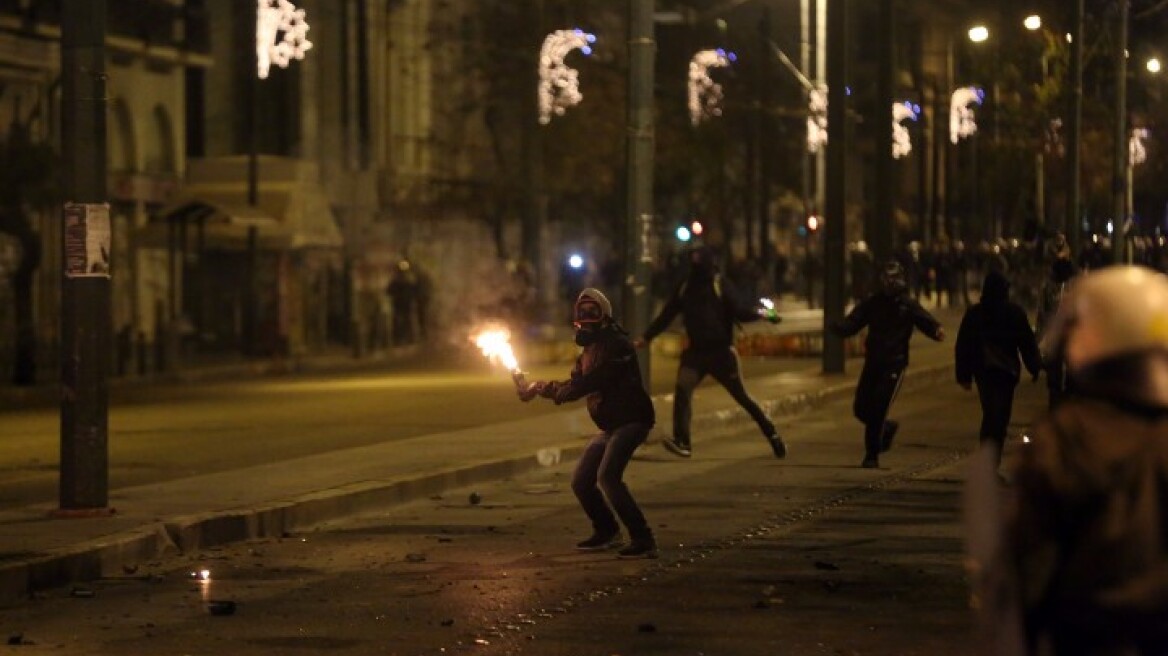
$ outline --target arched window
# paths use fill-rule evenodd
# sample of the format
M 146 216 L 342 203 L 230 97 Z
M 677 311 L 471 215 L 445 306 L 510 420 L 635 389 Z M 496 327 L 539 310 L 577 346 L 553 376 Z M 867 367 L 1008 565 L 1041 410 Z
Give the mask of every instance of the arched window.
M 107 165 L 110 172 L 132 172 L 136 170 L 137 154 L 136 141 L 133 129 L 133 121 L 129 107 L 124 99 L 118 98 L 111 103 L 109 127 L 109 137 L 107 147 Z
M 177 173 L 175 138 L 175 133 L 172 120 L 166 108 L 159 104 L 153 111 L 153 130 L 144 169 L 151 173 Z

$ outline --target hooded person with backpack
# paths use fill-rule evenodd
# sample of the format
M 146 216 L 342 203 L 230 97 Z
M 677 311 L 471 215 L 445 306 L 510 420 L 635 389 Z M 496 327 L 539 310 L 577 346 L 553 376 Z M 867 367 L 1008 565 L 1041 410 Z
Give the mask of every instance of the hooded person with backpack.
M 1024 310 L 1009 300 L 1010 282 L 1000 273 L 991 270 L 985 277 L 980 301 L 966 311 L 959 329 L 955 346 L 956 381 L 967 391 L 976 383 L 982 414 L 979 436 L 982 442 L 993 441 L 1000 461 L 1011 416 L 1014 396 L 1023 364 L 1036 382 L 1041 372 L 1042 362 L 1037 342 Z
M 519 398 L 525 402 L 541 397 L 553 400 L 557 405 L 585 398 L 590 416 L 600 431 L 590 440 L 578 462 L 572 478 L 572 489 L 592 524 L 593 534 L 576 545 L 580 551 L 596 551 L 622 547 L 620 523 L 627 529 L 631 542 L 617 553 L 621 558 L 653 558 L 657 556 L 657 544 L 647 521 L 623 479 L 624 472 L 634 452 L 645 440 L 655 422 L 655 411 L 642 379 L 636 353 L 625 331 L 613 318 L 611 304 L 604 294 L 594 288 L 586 288 L 577 296 L 573 311 L 576 345 L 583 347 L 568 380 L 526 382 L 519 373 L 516 381 Z
M 693 393 L 706 375 L 710 375 L 723 386 L 757 424 L 776 458 L 785 458 L 787 450 L 773 423 L 745 389 L 742 379 L 738 355 L 734 347 L 734 330 L 738 324 L 764 319 L 777 324 L 781 318 L 772 310 L 747 306 L 741 303 L 733 290 L 717 269 L 711 249 L 700 247 L 689 252 L 690 269 L 686 278 L 677 288 L 634 346 L 642 348 L 667 328 L 677 316 L 681 314 L 688 342 L 681 354 L 675 389 L 672 437 L 663 439 L 663 446 L 676 455 L 687 458 L 692 456 L 691 435 L 690 430 Z

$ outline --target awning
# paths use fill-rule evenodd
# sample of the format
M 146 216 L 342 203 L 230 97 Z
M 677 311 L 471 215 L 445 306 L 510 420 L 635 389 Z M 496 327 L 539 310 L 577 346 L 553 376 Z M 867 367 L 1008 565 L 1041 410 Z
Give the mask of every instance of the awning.
M 288 250 L 293 242 L 291 232 L 277 220 L 257 207 L 232 205 L 209 198 L 183 196 L 164 208 L 152 217 L 149 223 L 136 233 L 136 244 L 143 247 L 166 248 L 170 245 L 172 224 L 176 241 L 181 229 L 185 225 L 187 249 L 196 249 L 201 242 L 204 249 L 236 251 L 248 249 L 249 233 L 255 228 L 257 247 L 263 250 Z
M 259 163 L 260 177 L 255 205 L 249 204 L 246 159 L 234 157 L 190 161 L 189 180 L 173 201 L 151 217 L 151 221 L 142 231 L 139 243 L 164 246 L 168 244 L 169 223 L 186 224 L 188 244 L 194 246 L 199 222 L 203 224 L 203 244 L 206 249 L 232 250 L 246 248 L 249 231 L 255 227 L 260 248 L 284 250 L 319 249 L 340 249 L 343 245 L 343 239 L 315 167 L 284 158 L 261 157 Z

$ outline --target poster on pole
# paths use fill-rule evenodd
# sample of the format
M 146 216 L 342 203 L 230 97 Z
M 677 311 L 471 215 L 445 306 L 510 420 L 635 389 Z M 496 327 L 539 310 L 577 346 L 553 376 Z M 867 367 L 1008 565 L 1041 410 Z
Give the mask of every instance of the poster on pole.
M 109 205 L 104 203 L 96 204 L 66 203 L 64 207 L 64 272 L 67 278 L 96 277 L 110 278 L 111 227 L 109 213 Z

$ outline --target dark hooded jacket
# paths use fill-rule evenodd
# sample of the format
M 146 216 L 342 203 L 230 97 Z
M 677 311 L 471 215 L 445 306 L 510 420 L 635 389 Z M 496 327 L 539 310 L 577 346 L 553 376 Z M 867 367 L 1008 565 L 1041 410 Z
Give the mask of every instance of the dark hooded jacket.
M 884 291 L 878 292 L 857 304 L 845 318 L 833 327 L 833 331 L 845 337 L 855 335 L 866 327 L 868 331 L 865 341 L 865 367 L 873 367 L 884 370 L 902 370 L 907 367 L 909 359 L 909 344 L 914 328 L 933 339 L 938 339 L 941 327 L 938 321 L 902 288 L 891 293 Z
M 553 399 L 557 405 L 587 397 L 587 405 L 590 416 L 599 429 L 609 431 L 630 423 L 642 423 L 651 427 L 655 422 L 654 408 L 643 384 L 635 349 L 624 330 L 610 322 L 599 330 L 595 341 L 585 346 L 576 361 L 568 380 L 547 383 L 541 392 L 543 397 Z
M 644 333 L 644 340 L 650 341 L 666 329 L 677 315 L 681 314 L 690 347 L 699 350 L 725 349 L 733 344 L 735 325 L 755 321 L 762 318 L 757 309 L 740 302 L 735 291 L 710 264 L 695 264 L 688 277 L 676 290 Z
M 958 332 L 955 347 L 956 378 L 959 383 L 966 384 L 989 375 L 1008 379 L 1015 384 L 1020 377 L 1022 363 L 1033 376 L 1041 372 L 1041 358 L 1035 336 L 1023 309 L 1009 300 L 1009 281 L 1000 273 L 992 271 L 985 278 L 980 302 L 969 308 L 966 312 Z

